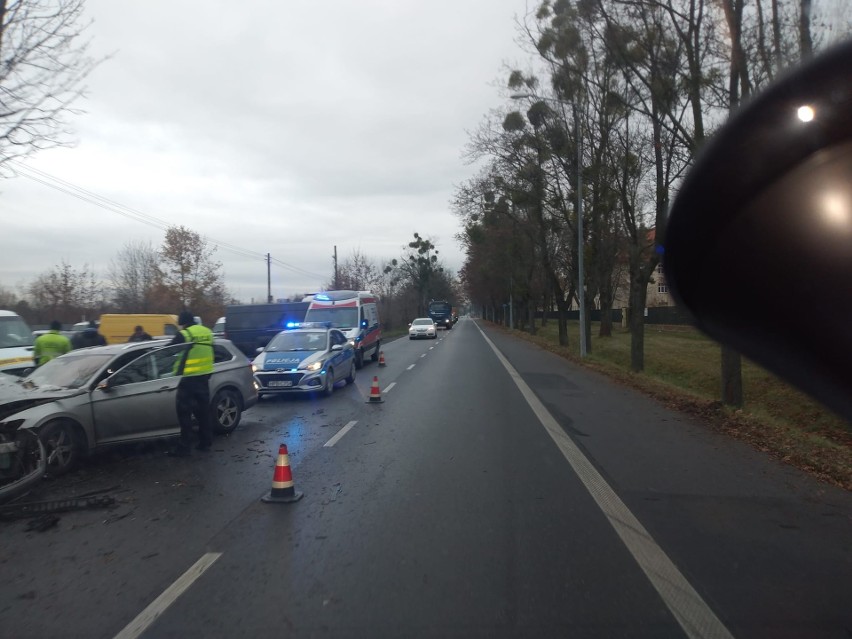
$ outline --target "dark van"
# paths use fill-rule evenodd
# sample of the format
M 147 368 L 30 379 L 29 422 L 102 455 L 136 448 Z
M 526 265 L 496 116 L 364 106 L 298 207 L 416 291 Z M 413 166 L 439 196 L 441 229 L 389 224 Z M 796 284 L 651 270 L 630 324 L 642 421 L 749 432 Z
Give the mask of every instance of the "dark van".
M 225 338 L 229 340 L 252 360 L 257 354 L 257 349 L 265 347 L 272 337 L 285 328 L 288 323 L 303 322 L 310 303 L 307 302 L 294 302 L 290 303 L 278 303 L 235 305 L 228 306 L 226 310 L 225 323 Z

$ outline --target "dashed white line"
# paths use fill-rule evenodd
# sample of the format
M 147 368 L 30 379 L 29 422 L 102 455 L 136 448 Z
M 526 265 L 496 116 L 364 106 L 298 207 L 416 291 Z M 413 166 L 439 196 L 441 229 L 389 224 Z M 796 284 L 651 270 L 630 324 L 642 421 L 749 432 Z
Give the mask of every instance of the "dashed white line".
M 416 365 L 414 364 L 412 364 L 408 366 L 406 370 L 410 370 L 414 368 Z
M 426 356 L 425 352 L 424 354 L 423 354 L 419 357 L 424 358 L 426 357 Z
M 388 393 L 396 384 L 396 382 L 392 382 L 381 392 L 386 393 Z
M 343 427 L 329 440 L 324 444 L 324 447 L 330 447 L 334 446 L 337 442 L 357 424 L 357 419 L 349 422 Z
M 123 629 L 116 635 L 115 639 L 134 639 L 138 637 L 165 612 L 168 607 L 182 594 L 220 557 L 223 553 L 206 553 L 191 567 Z

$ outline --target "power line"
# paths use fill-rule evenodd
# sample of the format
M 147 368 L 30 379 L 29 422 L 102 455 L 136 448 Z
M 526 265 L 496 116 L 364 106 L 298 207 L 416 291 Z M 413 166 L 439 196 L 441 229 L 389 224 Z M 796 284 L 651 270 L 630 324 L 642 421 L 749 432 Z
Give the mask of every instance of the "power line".
M 124 205 L 45 172 L 34 168 L 12 159 L 11 163 L 19 175 L 53 189 L 127 218 L 163 230 L 168 230 L 176 225 L 169 222 Z M 217 240 L 206 236 L 201 236 L 208 242 L 219 248 L 253 260 L 266 261 L 268 256 L 262 253 Z M 275 258 L 271 258 L 271 263 L 278 267 L 300 275 L 321 279 L 325 276 L 314 273 Z

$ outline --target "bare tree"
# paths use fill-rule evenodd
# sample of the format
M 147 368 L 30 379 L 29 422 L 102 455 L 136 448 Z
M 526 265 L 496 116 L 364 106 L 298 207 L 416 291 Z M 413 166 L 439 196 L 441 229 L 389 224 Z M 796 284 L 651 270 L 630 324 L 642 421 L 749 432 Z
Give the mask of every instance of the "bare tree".
M 351 256 L 343 260 L 338 269 L 337 278 L 337 284 L 334 283 L 334 278 L 327 284 L 326 288 L 331 289 L 336 288 L 342 290 L 370 290 L 379 279 L 380 272 L 375 263 L 358 249 L 354 249 Z
M 103 288 L 97 281 L 93 271 L 85 264 L 79 271 L 64 261 L 39 276 L 27 287 L 38 321 L 44 322 L 55 319 L 66 322 L 76 322 L 82 319 L 91 319 L 98 316 L 105 305 L 103 297 Z
M 109 265 L 109 275 L 113 290 L 113 301 L 120 311 L 126 312 L 145 313 L 153 312 L 153 295 L 157 281 L 159 257 L 157 252 L 150 243 L 138 242 L 131 241 L 126 243 Z
M 99 62 L 87 55 L 89 43 L 81 38 L 89 23 L 83 21 L 84 0 L 0 0 L 0 174 L 11 174 L 10 160 L 27 156 L 40 149 L 70 144 L 71 138 L 65 118 L 71 111 L 72 104 L 85 93 L 84 80 Z
M 183 226 L 168 228 L 160 253 L 159 282 L 160 286 L 157 295 L 160 299 L 160 303 L 169 299 L 175 306 L 186 309 L 190 308 L 200 315 L 205 312 L 213 314 L 223 307 L 228 296 L 224 284 L 224 277 L 221 264 L 213 259 L 216 248 L 208 246 L 207 241 L 199 234 Z

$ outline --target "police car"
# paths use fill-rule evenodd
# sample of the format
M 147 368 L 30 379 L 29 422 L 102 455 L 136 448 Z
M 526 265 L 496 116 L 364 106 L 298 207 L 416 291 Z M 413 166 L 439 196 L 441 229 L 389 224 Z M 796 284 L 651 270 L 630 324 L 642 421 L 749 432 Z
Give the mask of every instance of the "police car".
M 322 393 L 329 396 L 333 391 L 335 384 L 343 380 L 348 384 L 354 383 L 356 371 L 355 351 L 342 331 L 327 324 L 315 323 L 290 324 L 287 329 L 274 336 L 253 361 L 254 376 L 259 386 L 259 396 L 275 394 L 296 393 Z

